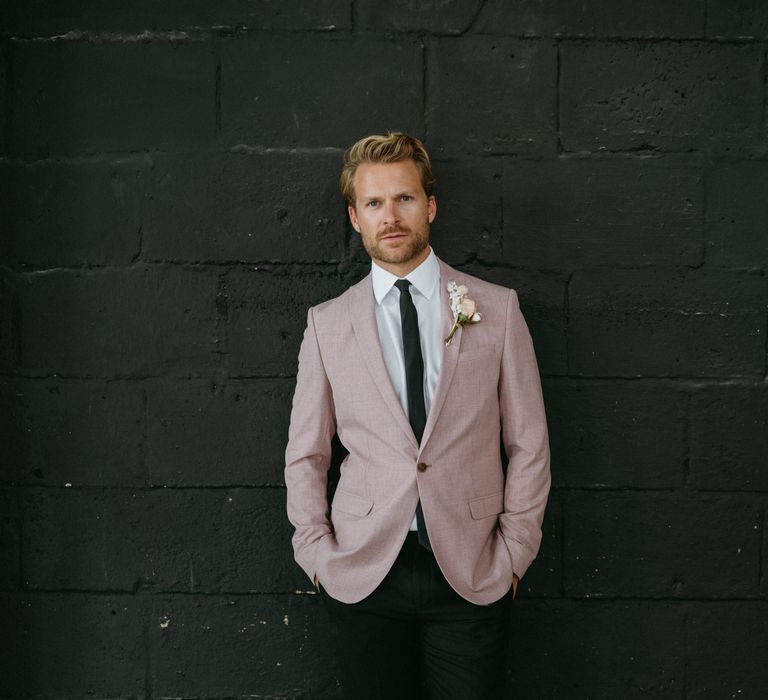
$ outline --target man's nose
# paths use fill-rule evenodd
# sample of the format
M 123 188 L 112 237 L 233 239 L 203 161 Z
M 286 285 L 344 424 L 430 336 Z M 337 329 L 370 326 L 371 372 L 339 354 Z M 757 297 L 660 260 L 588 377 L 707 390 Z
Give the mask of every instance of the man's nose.
M 396 223 L 399 219 L 398 211 L 395 202 L 391 200 L 385 200 L 383 204 L 383 208 L 384 224 L 391 224 Z

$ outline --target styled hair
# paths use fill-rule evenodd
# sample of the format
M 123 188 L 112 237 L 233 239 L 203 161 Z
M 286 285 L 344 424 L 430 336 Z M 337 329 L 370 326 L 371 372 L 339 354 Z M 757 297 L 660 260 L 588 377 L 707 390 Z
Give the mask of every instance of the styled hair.
M 389 132 L 385 135 L 370 135 L 359 140 L 346 151 L 340 177 L 340 191 L 349 205 L 355 207 L 354 177 L 358 166 L 364 163 L 392 163 L 410 159 L 414 162 L 419 170 L 423 188 L 428 198 L 433 195 L 436 179 L 433 174 L 430 158 L 422 142 L 418 139 L 401 132 Z

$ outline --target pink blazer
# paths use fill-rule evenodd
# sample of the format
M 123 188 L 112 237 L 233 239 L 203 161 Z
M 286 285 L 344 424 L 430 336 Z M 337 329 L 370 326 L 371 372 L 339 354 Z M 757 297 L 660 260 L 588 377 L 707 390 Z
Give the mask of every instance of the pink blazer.
M 466 600 L 486 605 L 502 597 L 511 587 L 513 572 L 521 578 L 540 549 L 541 525 L 550 485 L 548 434 L 538 371 L 531 339 L 514 291 L 459 272 L 440 261 L 444 336 L 453 322 L 446 285 L 449 280 L 466 285 L 483 318 L 479 323 L 462 327 L 444 350 L 442 367 L 420 446 L 417 442 L 390 381 L 380 347 L 370 275 L 338 297 L 310 309 L 301 349 L 286 455 L 287 512 L 295 531 L 292 541 L 296 560 L 312 580 L 315 576 L 332 597 L 350 604 L 368 596 L 388 573 L 408 533 L 419 497 L 435 557 L 448 583 Z M 333 434 L 337 433 L 349 453 L 341 466 L 339 483 L 330 507 L 325 494 Z M 510 460 L 505 476 L 499 450 L 499 437 Z

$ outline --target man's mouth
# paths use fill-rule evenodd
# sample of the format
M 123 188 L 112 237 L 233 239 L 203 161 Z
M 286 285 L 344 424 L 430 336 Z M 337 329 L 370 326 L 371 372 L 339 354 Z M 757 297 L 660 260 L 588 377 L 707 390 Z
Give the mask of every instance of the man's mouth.
M 403 237 L 407 235 L 407 231 L 398 230 L 394 231 L 390 231 L 380 236 L 380 240 L 386 240 Z

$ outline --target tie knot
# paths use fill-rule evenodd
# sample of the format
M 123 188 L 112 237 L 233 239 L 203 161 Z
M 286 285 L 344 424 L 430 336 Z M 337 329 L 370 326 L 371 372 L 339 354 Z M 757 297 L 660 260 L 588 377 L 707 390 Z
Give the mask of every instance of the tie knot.
M 401 293 L 408 290 L 408 289 L 411 284 L 409 280 L 405 279 L 399 279 L 394 283 Z

